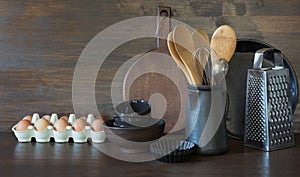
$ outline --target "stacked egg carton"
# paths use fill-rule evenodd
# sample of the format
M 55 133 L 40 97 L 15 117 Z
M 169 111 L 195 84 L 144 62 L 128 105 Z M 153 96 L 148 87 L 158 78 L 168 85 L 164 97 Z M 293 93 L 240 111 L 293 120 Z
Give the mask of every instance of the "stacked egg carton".
M 53 137 L 55 142 L 64 143 L 64 142 L 68 142 L 71 137 L 75 143 L 84 143 L 90 140 L 94 143 L 101 143 L 105 141 L 106 136 L 104 131 L 98 131 L 100 132 L 94 131 L 91 127 L 92 123 L 95 119 L 93 114 L 89 114 L 86 119 L 87 125 L 81 131 L 77 131 L 73 130 L 71 125 L 76 119 L 75 114 L 70 114 L 68 118 L 68 122 L 69 124 L 65 129 L 60 131 L 56 131 L 53 126 L 54 124 L 58 119 L 58 118 L 57 114 L 53 113 L 51 116 L 50 121 L 50 125 L 48 125 L 46 129 L 42 131 L 39 131 L 33 126 L 38 119 L 40 119 L 40 117 L 38 113 L 34 113 L 31 121 L 32 125 L 29 125 L 26 130 L 20 131 L 16 130 L 17 124 L 12 127 L 12 130 L 17 138 L 19 142 L 31 142 L 32 138 L 35 138 L 36 142 L 50 142 L 50 138 Z

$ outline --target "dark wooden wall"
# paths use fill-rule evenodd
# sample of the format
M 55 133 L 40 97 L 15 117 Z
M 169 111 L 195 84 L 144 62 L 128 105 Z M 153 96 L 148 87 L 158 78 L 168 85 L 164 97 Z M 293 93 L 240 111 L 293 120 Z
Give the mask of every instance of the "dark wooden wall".
M 156 6 L 161 5 L 172 6 L 172 17 L 188 24 L 195 28 L 202 28 L 211 35 L 220 24 L 228 24 L 234 27 L 239 38 L 250 38 L 262 40 L 282 50 L 292 64 L 300 79 L 300 62 L 299 58 L 300 46 L 300 0 L 251 0 L 247 1 L 237 0 L 142 0 L 54 0 L 45 1 L 27 0 L 1 0 L 0 5 L 0 131 L 10 131 L 11 126 L 15 124 L 23 115 L 35 112 L 44 113 L 56 112 L 62 114 L 73 113 L 72 98 L 72 82 L 75 65 L 83 49 L 93 37 L 107 27 L 127 18 L 156 14 Z M 111 81 L 119 66 L 131 57 L 155 47 L 155 39 L 137 40 L 129 42 L 121 46 L 111 54 L 99 72 L 96 87 L 96 99 L 100 109 L 111 101 L 110 92 Z M 294 122 L 300 122 L 300 106 L 298 106 Z

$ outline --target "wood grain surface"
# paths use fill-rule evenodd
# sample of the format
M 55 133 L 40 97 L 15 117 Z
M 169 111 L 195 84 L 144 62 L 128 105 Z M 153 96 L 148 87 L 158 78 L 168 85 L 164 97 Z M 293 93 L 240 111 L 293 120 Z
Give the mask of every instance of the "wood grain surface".
M 158 5 L 170 6 L 172 10 L 172 18 L 188 24 L 196 29 L 202 27 L 210 36 L 219 25 L 226 24 L 231 26 L 236 30 L 237 38 L 249 38 L 262 40 L 274 46 L 282 51 L 290 61 L 296 72 L 299 80 L 300 76 L 300 62 L 299 58 L 300 44 L 300 1 L 292 0 L 285 1 L 281 0 L 256 0 L 248 1 L 238 0 L 218 1 L 196 0 L 183 1 L 179 0 L 121 0 L 99 1 L 90 0 L 84 1 L 77 0 L 69 1 L 50 0 L 43 1 L 1 0 L 0 5 L 0 132 L 8 132 L 11 128 L 22 116 L 36 112 L 43 114 L 55 112 L 61 114 L 67 114 L 73 112 L 72 97 L 72 82 L 74 70 L 78 59 L 84 48 L 93 37 L 106 28 L 122 20 L 134 17 L 156 15 L 156 9 Z M 98 73 L 95 91 L 97 104 L 100 110 L 111 103 L 111 83 L 119 67 L 130 58 L 156 47 L 155 40 L 146 38 L 133 40 L 121 45 L 110 54 L 100 69 Z M 295 123 L 297 131 L 300 131 L 299 122 L 300 116 L 299 105 L 295 115 Z M 82 104 L 88 107 L 88 102 L 82 98 Z M 115 84 L 121 89 L 121 85 Z
M 188 177 L 186 176 L 194 177 L 198 176 L 213 177 L 227 176 L 232 177 L 240 176 L 247 177 L 263 177 L 267 176 L 278 177 L 286 176 L 291 177 L 298 177 L 300 172 L 299 170 L 300 160 L 300 137 L 298 133 L 296 137 L 297 146 L 270 152 L 267 152 L 243 146 L 243 142 L 230 139 L 228 152 L 222 155 L 212 156 L 201 156 L 193 155 L 189 161 L 182 163 L 163 163 L 155 160 L 146 162 L 136 163 L 118 160 L 107 155 L 100 151 L 97 144 L 87 143 L 75 144 L 77 143 L 38 143 L 34 142 L 28 143 L 18 143 L 12 133 L 0 133 L 0 138 L 4 143 L 0 143 L 0 172 L 1 176 L 18 177 L 20 176 L 25 177 L 39 176 L 48 177 L 64 177 L 68 176 L 77 177 L 109 177 L 113 176 L 140 177 L 153 177 L 157 176 L 168 177 Z

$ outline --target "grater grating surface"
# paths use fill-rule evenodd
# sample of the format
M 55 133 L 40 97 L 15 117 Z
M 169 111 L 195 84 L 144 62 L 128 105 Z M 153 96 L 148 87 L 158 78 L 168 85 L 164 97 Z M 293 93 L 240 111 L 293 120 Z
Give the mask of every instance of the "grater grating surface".
M 269 117 L 270 147 L 275 148 L 283 146 L 286 144 L 293 144 L 294 142 L 293 126 L 293 122 L 291 114 L 291 110 L 290 99 L 288 92 L 289 86 L 289 73 L 284 74 L 280 74 L 273 72 L 269 76 L 268 91 L 269 95 L 268 97 L 268 101 L 270 105 Z
M 248 88 L 249 88 L 248 93 L 248 99 L 247 104 L 249 105 L 248 108 L 247 114 L 248 114 L 249 119 L 247 119 L 247 125 L 248 125 L 246 130 L 248 133 L 248 139 L 254 141 L 260 142 L 263 143 L 266 141 L 265 126 L 265 111 L 264 102 L 265 102 L 264 98 L 264 94 L 263 73 L 259 73 L 255 75 L 250 75 L 249 79 Z
M 281 67 L 282 60 L 280 51 L 273 49 L 264 49 L 257 51 L 254 62 L 254 69 L 248 69 L 247 83 L 246 106 L 244 143 L 245 145 L 261 149 L 268 151 L 291 146 L 295 143 L 294 137 L 292 107 L 291 98 L 289 90 L 290 88 L 290 84 L 289 69 Z M 274 55 L 275 68 L 261 68 L 261 62 L 263 57 L 265 57 L 265 52 L 272 52 Z

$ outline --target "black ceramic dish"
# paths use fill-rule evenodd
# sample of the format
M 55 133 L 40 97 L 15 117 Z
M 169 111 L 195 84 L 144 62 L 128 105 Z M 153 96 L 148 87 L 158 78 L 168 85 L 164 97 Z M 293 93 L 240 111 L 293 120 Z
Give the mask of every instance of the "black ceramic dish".
M 145 100 L 129 100 L 131 101 L 126 101 L 121 103 L 117 105 L 115 109 L 116 113 L 120 116 L 125 115 L 132 115 L 130 114 L 137 115 L 146 115 L 150 113 L 151 109 L 151 107 L 149 103 Z
M 142 152 L 149 151 L 149 144 L 153 141 L 163 136 L 164 129 L 165 127 L 165 123 L 164 121 L 160 119 L 154 125 L 146 127 L 125 127 L 121 128 L 114 125 L 114 120 L 110 120 L 105 122 L 103 125 L 104 130 L 106 134 L 107 139 L 111 142 L 120 146 L 122 151 L 129 153 L 138 153 Z
M 154 156 L 158 161 L 170 163 L 179 163 L 184 162 L 189 160 L 191 156 L 194 152 L 195 146 L 193 143 L 187 141 L 179 140 L 174 140 L 170 139 L 172 140 L 160 140 L 150 144 L 150 150 Z
M 114 116 L 115 122 L 114 120 L 114 125 L 120 127 L 124 128 L 129 127 L 147 127 L 155 124 L 160 119 L 156 119 L 149 116 L 127 116 L 123 115 L 125 116 Z
M 254 55 L 256 51 L 262 48 L 275 48 L 268 44 L 261 41 L 248 39 L 238 39 L 237 45 L 234 56 L 232 58 L 229 63 L 229 70 L 226 77 L 226 81 L 227 89 L 229 97 L 229 104 L 227 116 L 226 121 L 227 130 L 229 135 L 234 138 L 239 139 L 243 139 L 244 133 L 245 106 L 246 86 L 247 70 L 253 67 L 253 63 Z M 294 112 L 296 108 L 298 97 L 298 84 L 295 72 L 286 57 L 283 55 L 284 68 L 289 68 L 290 72 L 290 77 L 292 101 L 292 107 Z M 267 59 L 263 61 L 263 67 L 270 67 L 274 66 L 272 61 Z M 284 53 L 284 51 L 281 52 Z
M 114 117 L 115 121 L 114 120 L 114 125 L 120 127 L 132 127 L 130 126 L 144 127 L 149 126 L 154 124 L 158 120 L 152 118 L 148 115 L 151 111 L 151 109 L 150 105 L 147 101 L 143 100 L 129 100 L 131 101 L 127 101 L 123 102 L 116 106 L 115 110 L 116 114 Z

